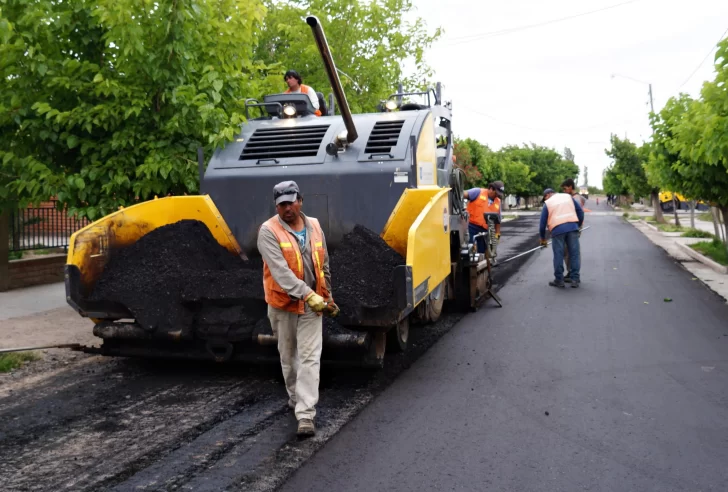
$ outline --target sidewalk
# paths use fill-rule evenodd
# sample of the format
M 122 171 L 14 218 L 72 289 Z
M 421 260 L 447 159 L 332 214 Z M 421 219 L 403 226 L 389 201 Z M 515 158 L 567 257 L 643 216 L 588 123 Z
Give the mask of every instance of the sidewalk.
M 99 340 L 92 334 L 93 322 L 80 316 L 65 302 L 65 285 L 61 282 L 0 293 L 0 348 L 4 348 L 69 343 L 98 344 Z
M 677 244 L 687 245 L 702 241 L 706 241 L 708 239 L 667 236 L 660 232 L 657 232 L 648 226 L 638 221 L 629 221 L 632 225 L 646 236 L 649 240 L 663 249 L 673 258 L 682 264 L 693 276 L 701 281 L 713 291 L 719 295 L 728 302 L 728 275 L 719 273 L 702 263 L 687 255 Z M 699 221 L 696 220 L 696 229 Z M 712 223 L 707 223 L 712 228 Z

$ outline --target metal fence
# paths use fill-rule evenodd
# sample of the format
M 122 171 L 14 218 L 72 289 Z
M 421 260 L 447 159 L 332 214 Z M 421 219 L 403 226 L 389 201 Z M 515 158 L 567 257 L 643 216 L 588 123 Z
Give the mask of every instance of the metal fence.
M 43 203 L 40 207 L 13 210 L 10 214 L 10 251 L 14 252 L 30 250 L 62 248 L 67 249 L 71 234 L 88 224 L 88 220 L 68 217 L 65 210 L 61 211 L 56 209 L 56 200 Z

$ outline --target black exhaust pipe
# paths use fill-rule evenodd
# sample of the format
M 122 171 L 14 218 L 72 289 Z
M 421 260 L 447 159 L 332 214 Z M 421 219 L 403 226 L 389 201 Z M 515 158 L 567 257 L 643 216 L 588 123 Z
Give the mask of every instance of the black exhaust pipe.
M 318 19 L 314 16 L 308 16 L 305 21 L 312 29 L 315 40 L 322 57 L 328 76 L 331 85 L 343 118 L 347 131 L 347 139 L 348 143 L 352 143 L 359 137 L 355 127 L 348 103 L 332 57 L 325 36 L 324 32 Z

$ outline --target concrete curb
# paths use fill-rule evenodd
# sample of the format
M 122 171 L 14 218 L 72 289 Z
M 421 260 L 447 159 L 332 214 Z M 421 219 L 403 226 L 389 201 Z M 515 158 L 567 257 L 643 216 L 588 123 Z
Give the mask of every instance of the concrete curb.
M 650 224 L 644 220 L 640 219 L 641 220 L 637 221 L 643 224 L 654 231 L 660 233 L 662 233 L 662 231 L 656 227 Z
M 676 242 L 677 246 L 682 250 L 688 255 L 704 264 L 712 269 L 718 273 L 724 274 L 728 274 L 728 267 L 722 265 L 707 257 L 690 247 L 682 243 Z

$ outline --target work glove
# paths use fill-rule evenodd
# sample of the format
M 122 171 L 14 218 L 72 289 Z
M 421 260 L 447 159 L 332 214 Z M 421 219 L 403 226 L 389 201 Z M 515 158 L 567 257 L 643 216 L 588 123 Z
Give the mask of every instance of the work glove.
M 332 298 L 329 298 L 326 302 L 327 307 L 326 310 L 326 314 L 330 317 L 335 318 L 333 317 L 339 316 L 338 315 L 340 311 L 339 307 L 335 304 Z
M 540 246 L 545 247 L 548 245 L 548 241 L 545 239 L 540 239 Z
M 305 299 L 306 302 L 309 306 L 314 312 L 322 312 L 326 308 L 326 304 L 323 297 L 319 295 L 312 291 Z
M 496 233 L 495 236 L 496 240 L 499 242 L 501 235 L 500 233 Z

